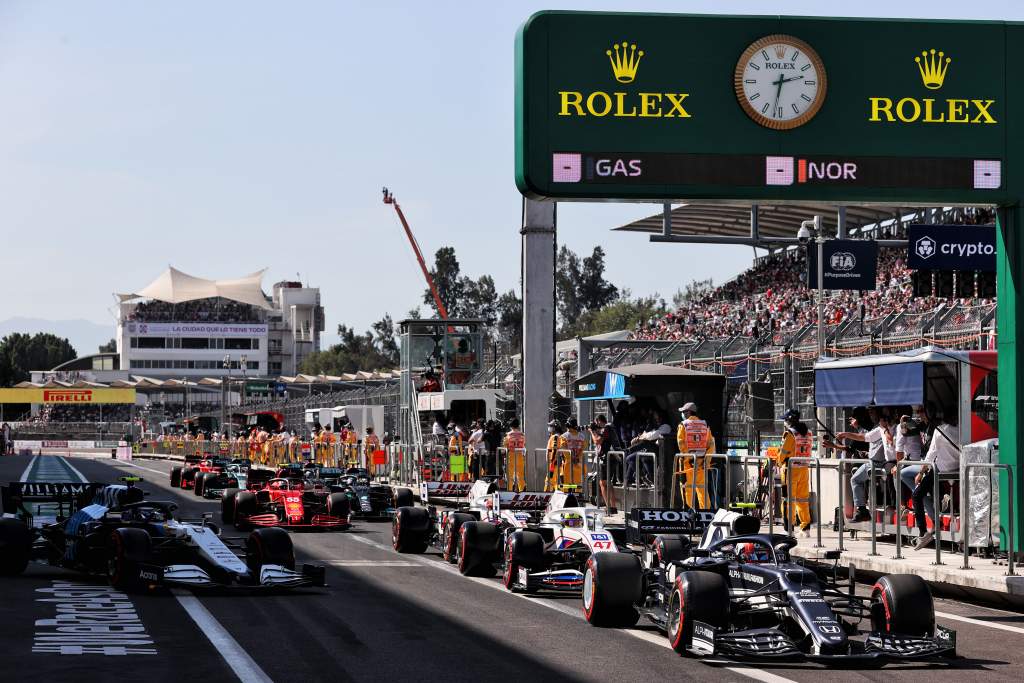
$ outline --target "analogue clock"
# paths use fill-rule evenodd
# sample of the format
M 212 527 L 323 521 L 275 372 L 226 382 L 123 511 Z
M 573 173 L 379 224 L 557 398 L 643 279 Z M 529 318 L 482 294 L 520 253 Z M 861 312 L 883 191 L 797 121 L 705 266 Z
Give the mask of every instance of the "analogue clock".
M 821 107 L 825 98 L 827 81 L 824 66 L 818 54 L 805 42 L 792 36 L 777 34 L 764 37 L 751 44 L 741 55 L 735 69 L 735 89 L 740 105 L 755 122 L 769 128 L 782 130 L 795 128 L 809 121 Z

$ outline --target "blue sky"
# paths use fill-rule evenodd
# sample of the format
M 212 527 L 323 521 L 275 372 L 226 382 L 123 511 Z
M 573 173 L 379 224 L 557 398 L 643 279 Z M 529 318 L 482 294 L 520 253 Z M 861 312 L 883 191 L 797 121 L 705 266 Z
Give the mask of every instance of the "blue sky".
M 380 187 L 387 184 L 397 195 L 425 252 L 452 244 L 467 274 L 492 274 L 500 291 L 518 286 L 520 198 L 513 183 L 513 35 L 530 13 L 542 8 L 765 14 L 764 2 L 475 2 L 169 2 L 0 0 L 0 223 L 3 227 L 0 317 L 80 318 L 112 323 L 113 292 L 143 287 L 169 264 L 204 277 L 235 277 L 269 265 L 267 284 L 294 276 L 321 288 L 330 331 L 342 322 L 363 330 L 387 311 L 398 319 L 421 300 L 422 279 L 393 211 L 381 203 Z M 610 280 L 639 294 L 658 292 L 667 297 L 691 278 L 727 279 L 750 264 L 750 248 L 650 245 L 643 236 L 611 234 L 608 229 L 657 210 L 655 206 L 572 204 L 559 208 L 559 240 L 581 253 L 601 242 L 607 249 Z M 811 15 L 840 10 L 848 15 L 1024 20 L 1024 2 L 802 2 L 778 0 L 770 12 Z

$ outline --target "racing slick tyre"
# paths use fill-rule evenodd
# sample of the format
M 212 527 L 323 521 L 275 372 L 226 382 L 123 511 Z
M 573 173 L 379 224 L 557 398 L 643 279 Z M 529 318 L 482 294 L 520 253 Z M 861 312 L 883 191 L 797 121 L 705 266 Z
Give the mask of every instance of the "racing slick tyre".
M 544 563 L 544 541 L 542 536 L 536 532 L 517 530 L 510 535 L 505 545 L 504 562 L 504 567 L 502 575 L 502 583 L 508 590 L 515 591 L 531 592 L 527 586 L 517 586 L 516 581 L 521 568 L 530 569 L 540 569 Z
M 139 576 L 140 564 L 145 562 L 149 554 L 151 541 L 148 533 L 144 529 L 130 528 L 117 528 L 111 534 L 107 570 L 108 579 L 112 587 L 120 591 L 130 591 L 139 588 L 143 585 Z
M 233 524 L 235 520 L 235 510 L 237 497 L 240 492 L 238 488 L 228 488 L 224 490 L 221 499 L 221 518 L 223 524 Z
M 254 578 L 258 580 L 261 568 L 265 565 L 280 565 L 288 569 L 295 570 L 295 557 L 292 541 L 287 531 L 277 527 L 257 528 L 251 532 L 246 542 L 246 563 L 252 573 Z
M 351 513 L 351 502 L 347 494 L 343 493 L 332 493 L 328 495 L 326 508 L 327 514 L 347 521 Z
M 171 469 L 170 474 L 170 486 L 173 488 L 180 488 L 182 479 L 182 467 L 176 466 Z
M 33 534 L 29 526 L 20 519 L 0 519 L 0 576 L 12 576 L 21 574 L 26 568 L 30 558 Z
M 730 604 L 728 587 L 722 575 L 704 571 L 682 572 L 676 580 L 675 587 L 670 597 L 667 615 L 666 630 L 671 646 L 677 653 L 685 655 L 691 643 L 695 621 L 701 621 L 715 628 L 725 628 L 728 624 Z
M 467 522 L 476 521 L 476 517 L 472 515 L 464 513 L 451 513 L 447 519 L 447 528 L 445 532 L 443 552 L 444 559 L 449 562 L 455 564 L 458 560 L 461 527 Z
M 423 508 L 409 507 L 400 507 L 397 511 L 392 523 L 393 548 L 400 553 L 423 553 L 427 548 L 429 541 L 431 520 L 429 511 Z
M 255 493 L 248 491 L 239 491 L 234 501 L 234 516 L 232 521 L 236 529 L 242 530 L 246 527 L 247 523 L 245 519 L 250 516 L 255 515 L 258 511 L 258 502 Z
M 458 566 L 460 573 L 466 576 L 476 576 L 489 577 L 495 574 L 495 562 L 500 552 L 500 534 L 497 526 L 493 523 L 474 521 L 467 521 L 462 524 L 459 534 L 459 549 Z
M 876 633 L 893 634 L 908 636 L 931 637 L 935 631 L 935 616 L 933 599 L 927 584 L 920 576 L 908 574 L 891 574 L 880 577 L 872 588 L 871 599 L 871 617 L 872 631 Z
M 412 490 L 408 488 L 396 488 L 394 495 L 394 507 L 412 507 L 414 504 L 414 498 Z
M 653 553 L 659 564 L 662 564 L 685 560 L 690 556 L 690 551 L 691 543 L 685 536 L 677 535 L 660 535 L 655 537 L 652 546 Z
M 200 498 L 203 494 L 204 483 L 207 473 L 203 472 L 199 472 L 195 474 L 193 489 L 193 493 Z
M 606 552 L 596 552 L 589 558 L 585 567 L 582 594 L 582 603 L 584 616 L 591 625 L 602 627 L 628 627 L 637 623 L 640 616 L 634 606 L 641 600 L 643 589 L 642 583 L 643 571 L 639 557 L 630 553 Z

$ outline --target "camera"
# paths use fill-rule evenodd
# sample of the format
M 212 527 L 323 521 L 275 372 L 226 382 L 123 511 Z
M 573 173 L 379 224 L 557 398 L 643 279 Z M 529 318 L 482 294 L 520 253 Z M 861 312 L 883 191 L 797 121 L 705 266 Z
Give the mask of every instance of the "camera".
M 798 241 L 802 244 L 807 244 L 811 239 L 811 232 L 806 226 L 801 226 L 797 233 L 797 237 Z

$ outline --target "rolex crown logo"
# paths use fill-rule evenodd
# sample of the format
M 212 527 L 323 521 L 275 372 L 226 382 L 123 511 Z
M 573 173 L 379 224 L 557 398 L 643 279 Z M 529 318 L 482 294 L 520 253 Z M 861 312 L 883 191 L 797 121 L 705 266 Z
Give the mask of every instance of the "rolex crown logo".
M 785 56 L 786 49 L 785 45 L 778 44 L 774 46 L 774 51 L 777 59 L 783 59 Z
M 621 83 L 631 83 L 635 78 L 641 58 L 645 55 L 643 50 L 638 51 L 636 45 L 624 41 L 620 44 L 614 44 L 612 49 L 606 51 L 612 66 L 613 73 L 616 80 Z
M 950 57 L 945 56 L 944 52 L 931 49 L 932 50 L 922 51 L 921 56 L 914 58 L 919 68 L 923 83 L 926 88 L 934 90 L 941 88 L 951 59 Z

